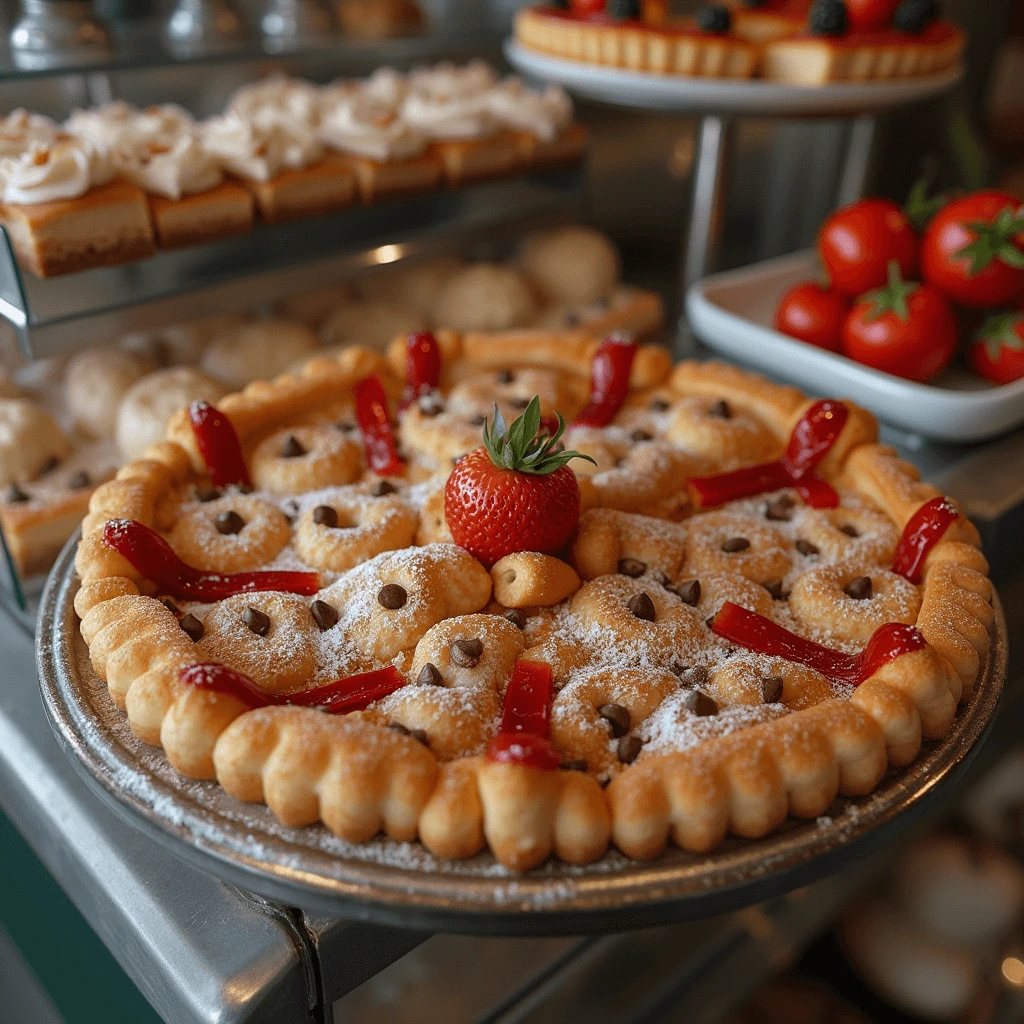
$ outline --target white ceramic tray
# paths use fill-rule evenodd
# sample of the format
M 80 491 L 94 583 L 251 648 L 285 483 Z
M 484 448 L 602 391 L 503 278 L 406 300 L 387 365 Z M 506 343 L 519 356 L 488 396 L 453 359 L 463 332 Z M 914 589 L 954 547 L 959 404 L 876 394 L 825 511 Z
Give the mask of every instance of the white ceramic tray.
M 880 82 L 841 82 L 819 87 L 796 86 L 762 79 L 722 79 L 636 72 L 563 59 L 528 50 L 509 38 L 503 48 L 509 63 L 526 76 L 561 84 L 578 96 L 611 104 L 681 113 L 725 113 L 755 115 L 853 115 L 902 106 L 938 95 L 952 87 L 964 75 L 961 65 L 936 75 Z
M 1002 386 L 993 386 L 966 369 L 949 368 L 928 384 L 915 383 L 864 366 L 849 359 L 790 338 L 772 328 L 774 313 L 781 296 L 799 281 L 821 277 L 815 252 L 809 250 L 707 277 L 690 288 L 686 301 L 686 314 L 694 334 L 709 347 L 740 362 L 818 394 L 845 397 L 871 410 L 882 420 L 920 435 L 947 441 L 977 442 L 1000 434 L 1024 422 L 1024 379 Z

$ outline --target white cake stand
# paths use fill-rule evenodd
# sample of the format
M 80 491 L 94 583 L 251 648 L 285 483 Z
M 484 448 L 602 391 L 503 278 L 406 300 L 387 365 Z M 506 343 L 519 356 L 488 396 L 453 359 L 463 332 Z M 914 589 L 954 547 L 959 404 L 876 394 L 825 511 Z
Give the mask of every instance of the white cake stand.
M 508 39 L 503 50 L 510 64 L 527 77 L 561 85 L 579 97 L 617 106 L 663 113 L 700 115 L 699 142 L 693 177 L 691 215 L 683 265 L 683 291 L 710 272 L 717 251 L 732 122 L 739 117 L 825 117 L 853 119 L 851 135 L 839 192 L 840 205 L 855 201 L 865 193 L 879 113 L 942 95 L 958 83 L 965 73 L 962 64 L 936 75 L 880 82 L 841 82 L 818 87 L 802 87 L 761 79 L 726 79 L 650 74 L 562 59 L 532 51 Z

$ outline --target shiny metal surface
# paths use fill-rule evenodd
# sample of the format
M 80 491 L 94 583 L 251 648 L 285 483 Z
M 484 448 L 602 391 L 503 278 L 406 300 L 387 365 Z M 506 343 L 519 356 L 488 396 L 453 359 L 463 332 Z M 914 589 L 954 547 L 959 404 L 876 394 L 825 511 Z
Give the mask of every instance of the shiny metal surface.
M 412 928 L 496 934 L 551 934 L 631 928 L 722 913 L 803 885 L 884 844 L 918 818 L 966 771 L 996 710 L 1006 671 L 1006 627 L 998 601 L 996 637 L 980 683 L 943 742 L 928 744 L 912 767 L 886 780 L 870 797 L 842 802 L 832 814 L 815 822 L 790 823 L 778 833 L 756 842 L 731 839 L 712 855 L 697 856 L 674 850 L 649 865 L 632 862 L 614 853 L 586 869 L 553 863 L 522 876 L 512 875 L 485 854 L 458 864 L 433 859 L 418 845 L 379 839 L 360 845 L 343 844 L 321 827 L 286 828 L 263 806 L 240 804 L 213 783 L 183 779 L 169 765 L 160 750 L 140 743 L 92 671 L 71 604 L 77 588 L 73 540 L 65 549 L 44 592 L 37 636 L 38 669 L 44 704 L 59 739 L 88 782 L 120 812 L 186 860 L 267 897 L 331 916 L 355 918 Z
M 324 0 L 270 0 L 260 22 L 266 47 L 275 52 L 281 52 L 308 47 L 333 35 L 336 30 L 334 15 Z
M 11 30 L 9 43 L 12 59 L 16 67 L 35 71 L 87 66 L 108 60 L 112 53 L 109 33 L 102 21 L 95 17 L 88 0 L 21 0 L 22 15 Z
M 164 34 L 169 50 L 179 58 L 188 58 L 200 55 L 220 55 L 238 48 L 245 43 L 248 33 L 243 19 L 229 0 L 178 0 L 169 16 L 164 30 Z
M 4 670 L 0 691 L 0 806 L 153 1006 L 166 1020 L 184 1024 L 306 1024 L 311 960 L 302 956 L 294 927 L 281 908 L 247 896 L 208 873 L 180 861 L 139 830 L 125 823 L 91 793 L 57 745 L 38 697 L 31 636 L 0 615 L 0 660 Z M 0 995 L 0 1018 L 8 1007 Z

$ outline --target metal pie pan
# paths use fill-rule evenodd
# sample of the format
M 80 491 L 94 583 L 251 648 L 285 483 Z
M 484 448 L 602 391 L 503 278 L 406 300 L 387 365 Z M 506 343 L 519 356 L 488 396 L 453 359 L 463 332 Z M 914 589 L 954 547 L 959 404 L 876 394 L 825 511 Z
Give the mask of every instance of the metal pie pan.
M 428 930 L 499 935 L 550 935 L 619 930 L 716 915 L 803 886 L 884 845 L 930 810 L 966 771 L 994 716 L 1006 671 L 1006 625 L 997 600 L 995 639 L 978 686 L 942 742 L 927 744 L 911 767 L 889 776 L 866 798 L 841 801 L 815 822 L 790 822 L 762 840 L 729 839 L 710 855 L 695 855 L 674 849 L 651 863 L 634 862 L 613 851 L 596 864 L 581 868 L 552 862 L 522 876 L 507 871 L 487 853 L 459 863 L 432 858 L 418 843 L 397 843 L 382 837 L 360 845 L 344 844 L 322 827 L 283 827 L 265 806 L 240 803 L 214 783 L 186 779 L 172 769 L 161 750 L 138 741 L 92 668 L 72 604 L 79 582 L 73 566 L 76 542 L 72 540 L 63 552 L 44 591 L 37 632 L 37 662 L 44 705 L 57 738 L 94 791 L 123 816 L 177 856 L 236 885 L 275 900 L 323 914 Z

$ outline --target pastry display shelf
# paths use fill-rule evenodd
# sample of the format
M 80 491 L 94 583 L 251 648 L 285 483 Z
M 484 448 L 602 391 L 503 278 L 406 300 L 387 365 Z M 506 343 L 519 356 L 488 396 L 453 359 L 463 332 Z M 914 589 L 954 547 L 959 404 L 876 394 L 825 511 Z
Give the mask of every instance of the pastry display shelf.
M 282 224 L 258 224 L 249 235 L 174 251 L 159 251 L 152 259 L 41 280 L 19 268 L 6 233 L 0 229 L 0 314 L 13 324 L 27 358 L 55 355 L 96 340 L 211 314 L 248 309 L 341 281 L 383 264 L 446 252 L 568 219 L 580 208 L 581 170 L 574 168 L 483 183 L 350 210 L 334 215 Z

